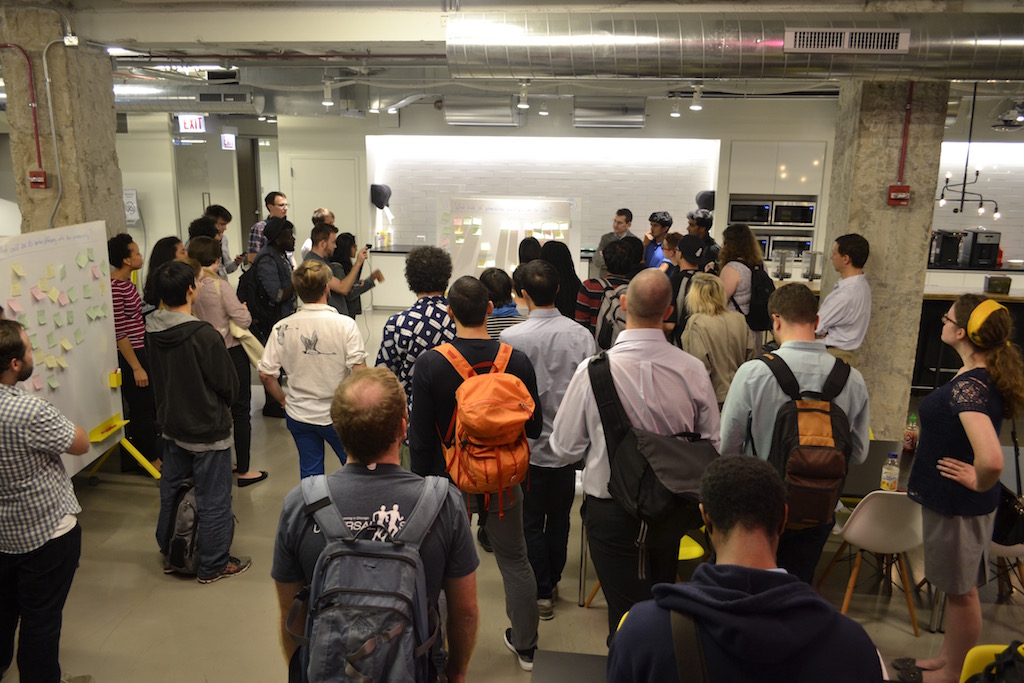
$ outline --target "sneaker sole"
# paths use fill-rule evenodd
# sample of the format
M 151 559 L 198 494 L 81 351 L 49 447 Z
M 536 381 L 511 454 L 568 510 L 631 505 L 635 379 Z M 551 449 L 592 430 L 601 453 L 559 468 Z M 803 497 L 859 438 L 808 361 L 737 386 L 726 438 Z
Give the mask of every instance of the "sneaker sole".
M 508 638 L 507 633 L 503 634 L 503 641 L 509 651 L 514 654 L 521 669 L 528 672 L 533 672 L 533 662 L 525 661 L 520 655 Z
M 548 621 L 553 620 L 554 616 L 553 612 L 549 613 L 545 613 L 541 612 L 539 615 L 539 619 L 544 621 Z
M 199 583 L 205 585 L 213 583 L 221 579 L 237 576 L 247 571 L 252 564 L 249 564 L 235 572 L 229 573 L 222 573 L 208 579 L 197 578 Z

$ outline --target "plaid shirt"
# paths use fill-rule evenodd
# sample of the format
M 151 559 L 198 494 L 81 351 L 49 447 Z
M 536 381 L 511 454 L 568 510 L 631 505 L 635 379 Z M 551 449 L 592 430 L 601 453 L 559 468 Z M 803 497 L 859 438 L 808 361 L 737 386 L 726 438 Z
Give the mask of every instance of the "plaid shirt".
M 48 402 L 14 386 L 0 384 L 0 552 L 7 554 L 25 554 L 42 546 L 50 540 L 60 520 L 65 516 L 80 513 L 81 509 L 60 456 L 75 440 L 76 426 Z
M 261 220 L 253 225 L 249 232 L 248 245 L 248 253 L 257 253 L 267 244 L 263 234 L 267 221 Z
M 408 409 L 412 411 L 412 384 L 413 364 L 421 354 L 443 343 L 452 341 L 456 335 L 454 321 L 447 315 L 447 299 L 442 296 L 422 297 L 409 309 L 390 317 L 384 326 L 381 345 L 375 365 L 387 367 L 397 376 L 407 394 Z

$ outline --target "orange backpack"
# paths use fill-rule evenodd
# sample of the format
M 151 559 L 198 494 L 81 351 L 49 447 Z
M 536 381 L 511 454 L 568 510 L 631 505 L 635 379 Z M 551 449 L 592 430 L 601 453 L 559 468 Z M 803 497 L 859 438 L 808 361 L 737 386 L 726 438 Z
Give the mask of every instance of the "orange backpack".
M 479 494 L 500 492 L 523 482 L 528 474 L 530 450 L 524 426 L 534 413 L 535 403 L 523 381 L 505 371 L 512 352 L 511 346 L 502 344 L 487 374 L 479 375 L 452 344 L 444 344 L 435 348 L 465 380 L 455 392 L 456 406 L 446 437 L 442 439 L 448 474 L 459 489 L 466 493 Z

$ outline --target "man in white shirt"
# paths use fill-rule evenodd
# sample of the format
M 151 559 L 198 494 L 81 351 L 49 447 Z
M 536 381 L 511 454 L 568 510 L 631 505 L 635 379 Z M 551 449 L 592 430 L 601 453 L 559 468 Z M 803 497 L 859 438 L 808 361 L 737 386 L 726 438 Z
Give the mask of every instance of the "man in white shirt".
M 361 336 L 354 320 L 339 313 L 327 303 L 332 275 L 329 266 L 321 261 L 307 260 L 294 271 L 291 282 L 305 305 L 299 311 L 277 322 L 270 333 L 263 356 L 258 367 L 260 378 L 271 398 L 282 405 L 286 414 L 286 424 L 294 439 L 298 450 L 301 478 L 324 473 L 324 441 L 331 444 L 343 465 L 346 461 L 345 450 L 332 425 L 330 407 L 336 387 L 355 370 L 365 368 L 366 354 Z M 282 370 L 287 373 L 288 383 L 283 389 L 278 378 Z
M 684 506 L 677 515 L 660 524 L 648 525 L 643 558 L 637 542 L 642 525 L 609 494 L 610 464 L 603 426 L 588 371 L 589 359 L 579 365 L 567 389 L 554 423 L 549 444 L 559 464 L 571 464 L 583 459 L 584 520 L 590 551 L 609 609 L 609 634 L 613 634 L 622 616 L 634 603 L 651 598 L 651 588 L 655 583 L 675 581 L 679 540 L 684 533 L 700 524 L 696 506 Z M 667 436 L 684 431 L 697 432 L 719 446 L 719 414 L 716 396 L 708 374 L 700 361 L 666 341 L 661 322 L 672 313 L 671 285 L 667 276 L 658 269 L 645 269 L 633 278 L 621 302 L 627 317 L 626 327 L 607 354 L 613 381 L 623 408 L 633 426 Z
M 864 274 L 864 267 L 869 255 L 869 243 L 862 235 L 852 233 L 838 237 L 833 246 L 830 258 L 840 277 L 834 288 L 822 302 L 818 312 L 819 321 L 815 333 L 815 338 L 824 342 L 833 356 L 851 362 L 853 354 L 861 345 L 866 335 L 871 313 L 871 290 Z
M 612 226 L 612 231 L 605 234 L 601 237 L 597 250 L 593 256 L 593 264 L 599 268 L 599 277 L 607 277 L 609 273 L 603 255 L 604 248 L 613 242 L 621 239 L 630 233 L 632 218 L 632 211 L 626 208 L 621 208 L 616 211 Z
M 594 338 L 585 327 L 561 315 L 554 305 L 560 278 L 554 266 L 541 259 L 535 259 L 517 269 L 517 277 L 522 288 L 519 294 L 529 307 L 529 317 L 517 325 L 508 327 L 501 332 L 500 341 L 524 352 L 534 366 L 543 413 L 543 429 L 538 439 L 530 439 L 530 485 L 524 493 L 523 521 L 529 559 L 537 581 L 537 598 L 540 620 L 551 620 L 554 615 L 555 591 L 566 561 L 571 509 L 575 493 L 575 465 L 561 463 L 549 444 L 555 415 L 577 366 L 597 351 Z

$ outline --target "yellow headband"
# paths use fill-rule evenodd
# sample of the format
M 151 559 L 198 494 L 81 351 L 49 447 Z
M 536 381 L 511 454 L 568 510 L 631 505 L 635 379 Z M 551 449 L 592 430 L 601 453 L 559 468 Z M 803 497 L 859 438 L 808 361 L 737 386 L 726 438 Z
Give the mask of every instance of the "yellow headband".
M 966 329 L 968 337 L 972 343 L 980 347 L 982 343 L 977 335 L 980 328 L 991 314 L 996 311 L 1001 309 L 1006 311 L 1006 307 L 991 299 L 986 299 L 979 304 L 971 313 Z

